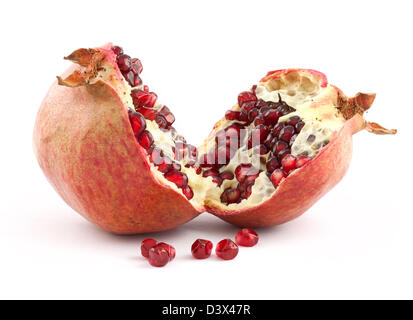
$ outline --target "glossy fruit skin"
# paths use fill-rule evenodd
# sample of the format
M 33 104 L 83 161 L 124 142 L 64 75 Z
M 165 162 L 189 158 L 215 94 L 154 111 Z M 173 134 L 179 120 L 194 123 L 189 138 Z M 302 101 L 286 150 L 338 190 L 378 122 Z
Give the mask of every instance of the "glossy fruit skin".
M 192 244 L 191 249 L 192 256 L 196 259 L 205 259 L 210 257 L 213 247 L 213 245 L 211 241 L 202 239 L 198 239 Z
M 141 253 L 143 257 L 148 258 L 149 258 L 149 250 L 153 247 L 159 243 L 154 239 L 150 238 L 147 239 L 143 240 L 141 244 Z
M 168 230 L 176 227 L 196 217 L 199 213 L 187 200 L 183 195 L 156 181 L 150 172 L 146 159 L 146 153 L 136 140 L 129 121 L 127 108 L 111 84 L 100 80 L 93 84 L 71 87 L 60 85 L 56 82 L 52 85 L 42 103 L 35 122 L 33 138 L 34 151 L 40 166 L 49 181 L 66 203 L 88 220 L 105 230 L 119 234 L 134 234 Z M 107 62 L 115 64 L 115 57 L 112 51 L 102 47 L 99 52 L 103 53 Z M 80 67 L 72 66 L 62 77 L 68 76 Z
M 249 228 L 243 228 L 236 234 L 235 241 L 239 246 L 250 247 L 254 246 L 258 243 L 258 239 L 259 239 L 258 235 L 253 229 Z
M 301 215 L 340 181 L 346 173 L 350 163 L 352 151 L 352 135 L 366 127 L 366 123 L 360 114 L 356 114 L 344 123 L 341 129 L 327 146 L 322 149 L 316 157 L 302 167 L 291 172 L 287 179 L 280 185 L 269 199 L 255 207 L 238 210 L 222 210 L 210 204 L 206 207 L 207 211 L 228 222 L 237 226 L 254 228 L 278 225 L 289 221 Z M 304 69 L 288 69 L 270 72 L 260 81 L 264 83 L 285 77 L 292 73 L 314 77 L 319 81 L 320 87 L 326 87 L 328 83 L 325 75 L 317 71 Z M 368 110 L 374 99 L 374 95 L 364 94 L 359 94 L 352 98 L 363 110 Z M 338 88 L 332 86 L 329 99 L 338 102 L 347 98 Z
M 226 260 L 231 260 L 235 258 L 238 254 L 239 249 L 237 245 L 232 240 L 228 239 L 223 239 L 225 240 L 221 240 L 217 245 L 215 251 L 217 256 L 221 259 Z

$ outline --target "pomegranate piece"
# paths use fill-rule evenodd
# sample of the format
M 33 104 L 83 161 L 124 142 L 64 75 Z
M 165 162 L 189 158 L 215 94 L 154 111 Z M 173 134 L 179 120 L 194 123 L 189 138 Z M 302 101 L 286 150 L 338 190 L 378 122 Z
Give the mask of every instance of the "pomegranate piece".
M 291 138 L 289 144 L 290 149 L 293 145 L 298 135 L 299 134 L 294 134 Z
M 135 108 L 144 107 L 152 108 L 155 104 L 157 99 L 157 95 L 155 93 L 151 92 L 147 92 L 143 90 L 137 89 L 133 90 L 132 89 L 131 95 Z
M 268 153 L 269 152 L 269 148 L 264 144 L 260 144 L 260 145 L 254 148 L 254 153 L 261 155 L 264 155 Z
M 278 152 L 277 157 L 279 161 L 283 161 L 282 160 L 285 156 L 290 154 L 291 152 L 292 151 L 288 148 L 289 149 L 284 149 Z
M 298 116 L 294 116 L 290 117 L 288 120 L 287 118 L 286 124 L 289 125 L 294 126 L 300 122 L 301 120 L 302 119 Z
M 158 124 L 159 128 L 167 128 L 168 126 L 168 124 L 164 116 L 158 114 L 155 118 L 155 122 Z
M 302 128 L 304 127 L 305 123 L 302 121 L 298 122 L 295 126 L 295 129 L 297 133 L 300 133 Z
M 168 126 L 170 126 L 175 122 L 175 118 L 171 111 L 170 111 L 168 107 L 164 106 L 160 111 L 160 114 L 166 119 Z
M 163 172 L 161 173 L 166 173 L 172 171 L 173 171 L 172 161 L 169 157 L 165 156 L 166 157 L 163 157 L 162 161 L 158 166 L 158 171 Z
M 224 190 L 224 191 L 221 195 L 221 202 L 228 204 L 234 203 L 238 203 L 240 200 L 241 191 L 237 188 L 228 188 Z
M 134 58 L 132 59 L 131 60 L 131 69 L 136 75 L 140 74 L 143 70 L 143 67 L 141 62 L 138 58 Z M 144 88 L 144 90 L 148 92 L 149 91 L 148 86 L 145 85 Z
M 295 132 L 295 128 L 292 126 L 288 125 L 281 129 L 281 130 L 278 136 L 279 140 L 282 140 L 288 143 Z
M 219 176 L 220 174 L 218 170 L 214 169 L 209 169 L 204 171 L 202 176 L 204 177 L 213 176 Z
M 151 265 L 157 267 L 162 267 L 166 265 L 170 260 L 170 256 L 168 250 L 162 245 L 157 244 L 149 250 L 149 255 L 148 260 Z
M 274 137 L 279 137 L 279 135 L 281 131 L 285 126 L 285 123 L 283 122 L 279 123 L 277 123 L 271 133 Z
M 122 73 L 125 79 L 128 83 L 130 86 L 134 87 L 135 85 L 136 79 L 134 78 L 136 78 L 135 74 L 131 71 L 127 71 L 129 72 L 124 72 Z
M 233 173 L 229 171 L 225 171 L 225 172 L 220 173 L 220 176 L 222 180 L 230 180 L 234 179 L 234 175 Z
M 123 53 L 124 53 L 122 48 L 118 46 L 112 46 L 111 49 L 115 54 L 117 56 L 123 55 Z
M 289 148 L 289 144 L 286 142 L 281 140 L 277 140 L 273 146 L 272 152 L 277 155 L 283 150 L 284 150 Z
M 276 169 L 280 168 L 280 163 L 277 158 L 278 157 L 272 157 L 270 158 L 269 158 L 266 164 L 267 172 L 270 173 L 271 173 Z
M 253 93 L 247 91 L 240 93 L 238 96 L 238 105 L 241 107 L 243 107 L 244 104 L 248 102 L 256 102 L 257 100 L 257 98 L 254 93 Z
M 141 114 L 131 110 L 129 110 L 129 118 L 131 123 L 132 129 L 135 135 L 135 136 L 139 136 L 146 128 L 146 124 L 145 119 Z
M 155 119 L 157 115 L 158 114 L 156 110 L 151 108 L 141 107 L 142 108 L 138 108 L 137 111 L 142 114 L 145 118 L 145 119 L 150 120 L 155 120 Z
M 263 125 L 257 125 L 253 131 L 253 135 L 254 133 L 258 134 L 259 139 L 260 143 L 263 143 L 266 138 L 270 132 L 269 128 L 267 126 Z
M 124 72 L 126 72 L 130 70 L 131 66 L 131 60 L 130 56 L 123 54 L 119 56 L 118 56 L 117 60 L 117 64 L 120 70 Z
M 131 86 L 135 87 L 140 86 L 142 84 L 142 80 L 141 79 L 138 75 L 134 74 L 134 76 L 133 85 Z M 128 72 L 133 74 L 133 71 Z
M 271 133 L 269 133 L 269 134 L 265 140 L 264 139 L 264 144 L 268 149 L 272 149 L 272 148 L 276 141 L 278 141 L 278 139 L 273 137 Z M 274 139 L 274 143 L 273 141 Z
M 205 259 L 210 257 L 212 251 L 213 245 L 212 241 L 202 239 L 198 239 L 192 244 L 191 248 L 191 252 L 194 258 L 197 259 Z
M 141 244 L 141 253 L 143 257 L 148 258 L 149 258 L 149 250 L 157 244 L 157 242 L 155 239 L 149 238 L 144 240 L 143 240 Z
M 243 228 L 237 233 L 235 237 L 235 241 L 237 245 L 247 247 L 251 247 L 257 244 L 258 242 L 258 235 L 253 229 L 249 228 Z
M 275 169 L 272 174 L 270 179 L 274 187 L 277 188 L 280 183 L 287 175 L 282 169 Z
M 175 258 L 176 252 L 175 248 L 167 243 L 161 242 L 156 245 L 159 246 L 160 246 L 166 249 L 168 253 L 169 259 L 169 261 L 171 261 Z
M 290 154 L 288 154 L 282 159 L 281 163 L 283 170 L 288 173 L 293 170 L 297 168 L 296 165 L 297 158 Z
M 240 164 L 235 170 L 235 176 L 240 183 L 244 182 L 247 176 L 252 175 L 256 175 L 258 172 L 259 171 L 250 164 Z
M 228 120 L 240 120 L 240 113 L 241 112 L 237 111 L 228 110 L 225 114 L 225 118 Z
M 217 256 L 221 259 L 226 260 L 230 260 L 234 259 L 237 255 L 239 250 L 237 244 L 232 241 L 233 240 L 227 239 L 223 239 L 225 240 L 222 240 L 217 244 L 215 252 Z
M 182 189 L 183 194 L 185 195 L 188 200 L 191 200 L 192 199 L 194 195 L 193 191 L 190 186 L 186 185 L 188 186 L 184 186 Z
M 259 172 L 256 172 L 258 173 L 248 175 L 246 176 L 244 181 L 242 183 L 247 185 L 251 184 L 254 184 L 255 181 L 258 177 L 259 176 Z
M 259 115 L 259 111 L 258 108 L 252 108 L 248 113 L 248 118 L 249 122 L 253 122 L 255 118 Z
M 153 143 L 154 142 L 152 134 L 149 131 L 145 130 L 139 135 L 138 140 L 139 143 L 144 149 L 149 150 Z
M 238 189 L 240 190 L 240 197 L 243 199 L 248 199 L 252 193 L 252 189 L 253 183 L 247 184 L 245 182 L 243 183 L 238 185 Z
M 171 172 L 167 172 L 164 176 L 167 180 L 174 183 L 178 188 L 182 188 L 186 186 L 188 184 L 188 180 L 187 175 L 181 172 L 173 171 Z
M 282 114 L 280 111 L 271 109 L 271 110 L 266 111 L 264 115 L 264 120 L 266 125 L 273 125 L 277 124 L 278 120 Z
M 265 119 L 263 115 L 259 115 L 255 118 L 254 123 L 254 125 L 257 126 L 262 124 L 263 126 L 265 123 Z
M 299 168 L 301 167 L 309 161 L 312 159 L 306 156 L 300 156 L 299 158 L 298 156 L 296 163 L 296 167 Z
M 162 149 L 161 149 L 157 147 L 152 147 L 148 152 L 150 161 L 156 165 L 160 165 L 164 160 L 164 155 Z

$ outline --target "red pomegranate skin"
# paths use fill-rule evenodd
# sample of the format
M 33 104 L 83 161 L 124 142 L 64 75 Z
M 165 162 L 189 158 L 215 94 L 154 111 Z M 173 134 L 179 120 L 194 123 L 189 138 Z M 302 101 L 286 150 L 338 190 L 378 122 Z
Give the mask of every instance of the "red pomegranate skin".
M 146 158 L 146 151 L 136 142 L 128 117 L 127 108 L 109 83 L 100 80 L 95 84 L 71 88 L 59 85 L 55 82 L 49 90 L 39 110 L 35 123 L 33 141 L 35 154 L 41 167 L 47 178 L 66 203 L 88 220 L 105 230 L 118 234 L 134 234 L 168 230 L 187 222 L 199 214 L 184 196 L 167 186 L 159 184 L 150 173 Z M 70 75 L 76 67 L 71 67 L 64 75 Z
M 243 210 L 223 212 L 206 202 L 207 211 L 228 222 L 237 226 L 254 228 L 278 225 L 289 221 L 301 215 L 330 190 L 343 178 L 349 166 L 352 153 L 352 135 L 365 128 L 369 131 L 380 134 L 381 128 L 370 128 L 371 124 L 367 123 L 361 115 L 357 114 L 348 120 L 328 145 L 313 159 L 300 168 L 291 173 L 279 186 L 270 198 L 258 206 Z M 324 74 L 313 70 L 297 69 L 271 71 L 260 81 L 263 82 L 288 75 L 293 72 L 304 72 L 320 78 L 320 87 L 327 87 L 327 80 Z M 361 94 L 352 99 L 359 103 L 362 109 L 367 110 L 374 100 L 374 94 Z M 345 100 L 346 96 L 336 87 L 337 95 L 329 98 L 338 101 L 341 94 Z

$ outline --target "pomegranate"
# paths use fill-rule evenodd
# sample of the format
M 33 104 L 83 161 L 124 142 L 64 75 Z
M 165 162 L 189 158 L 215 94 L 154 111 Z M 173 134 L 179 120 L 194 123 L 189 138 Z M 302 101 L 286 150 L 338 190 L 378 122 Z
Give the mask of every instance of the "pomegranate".
M 388 130 L 375 123 L 364 121 L 363 114 L 373 103 L 375 95 L 360 93 L 350 99 L 340 90 L 327 82 L 325 75 L 314 70 L 292 69 L 269 72 L 259 83 L 238 95 L 238 102 L 215 125 L 210 135 L 198 149 L 190 143 L 172 127 L 176 117 L 141 80 L 142 66 L 140 61 L 125 54 L 122 48 L 109 44 L 101 48 L 77 50 L 65 58 L 75 63 L 50 88 L 39 110 L 34 129 L 34 149 L 40 165 L 52 185 L 69 205 L 87 219 L 105 230 L 121 234 L 132 234 L 167 230 L 189 221 L 203 211 L 207 211 L 230 223 L 244 227 L 271 226 L 291 220 L 304 212 L 341 180 L 348 168 L 351 156 L 351 136 L 362 129 L 378 134 L 394 134 L 397 130 Z
M 161 267 L 165 266 L 168 262 L 172 260 L 172 259 L 169 254 L 168 250 L 165 246 L 161 244 L 157 244 L 149 250 L 149 255 L 148 260 L 151 265 L 157 267 Z
M 238 245 L 246 247 L 251 247 L 257 244 L 258 242 L 258 235 L 253 229 L 249 228 L 243 228 L 236 234 L 235 241 Z
M 191 251 L 194 258 L 199 259 L 205 259 L 210 257 L 212 251 L 213 245 L 211 241 L 202 239 L 198 239 L 192 244 L 191 249 Z
M 226 239 L 222 240 L 217 244 L 215 252 L 218 257 L 224 260 L 231 260 L 235 258 L 238 254 L 239 249 L 236 243 L 229 239 Z
M 34 147 L 40 166 L 55 189 L 69 205 L 87 219 L 105 230 L 120 234 L 134 234 L 167 230 L 189 221 L 203 211 L 202 194 L 194 192 L 191 176 L 196 175 L 194 167 L 184 167 L 197 156 L 196 148 L 185 143 L 185 158 L 179 161 L 174 158 L 173 146 L 183 139 L 173 127 L 174 117 L 169 108 L 159 102 L 156 94 L 150 91 L 148 86 L 142 84 L 140 76 L 142 65 L 138 59 L 134 59 L 125 54 L 121 48 L 109 44 L 101 48 L 76 50 L 65 59 L 75 62 L 50 88 L 38 112 L 34 130 Z
M 158 245 L 166 249 L 168 253 L 169 257 L 169 261 L 171 261 L 175 258 L 176 252 L 175 248 L 167 243 L 162 242 L 157 244 Z
M 230 223 L 243 227 L 260 227 L 276 225 L 292 220 L 302 214 L 342 179 L 350 163 L 352 147 L 352 135 L 364 129 L 375 134 L 395 134 L 397 130 L 388 130 L 374 122 L 367 122 L 362 115 L 372 105 L 375 94 L 358 93 L 353 99 L 348 97 L 338 88 L 328 83 L 325 75 L 317 71 L 305 69 L 288 69 L 269 72 L 260 82 L 238 96 L 238 103 L 225 113 L 225 117 L 217 122 L 208 138 L 199 148 L 201 159 L 219 148 L 217 141 L 237 140 L 227 145 L 231 152 L 231 158 L 207 167 L 224 172 L 234 172 L 234 180 L 224 180 L 217 192 L 209 192 L 204 202 L 207 211 Z M 238 139 L 234 139 L 234 131 L 238 131 Z
M 149 250 L 156 245 L 157 245 L 157 241 L 155 239 L 149 238 L 144 240 L 143 240 L 141 244 L 141 253 L 143 257 L 148 258 L 149 258 Z

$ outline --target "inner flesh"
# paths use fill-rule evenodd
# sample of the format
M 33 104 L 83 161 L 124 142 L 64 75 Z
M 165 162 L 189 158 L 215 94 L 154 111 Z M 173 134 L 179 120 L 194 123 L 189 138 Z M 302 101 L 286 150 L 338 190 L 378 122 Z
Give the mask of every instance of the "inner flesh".
M 113 46 L 112 51 L 116 54 L 118 67 L 123 75 L 127 93 L 126 102 L 130 107 L 129 116 L 137 141 L 147 152 L 147 159 L 154 176 L 160 183 L 167 185 L 186 196 L 196 208 L 202 208 L 206 201 L 211 205 L 224 210 L 237 210 L 255 206 L 270 198 L 279 185 L 291 174 L 314 158 L 331 140 L 345 122 L 333 104 L 327 99 L 323 99 L 333 87 L 321 87 L 319 81 L 307 75 L 296 72 L 288 75 L 282 80 L 278 79 L 252 86 L 250 90 L 239 94 L 237 103 L 216 126 L 211 135 L 199 149 L 189 144 L 172 126 L 175 119 L 169 108 L 158 102 L 157 96 L 139 79 L 142 68 L 139 59 L 133 59 L 123 53 L 121 48 Z M 315 109 L 314 101 L 319 101 Z

